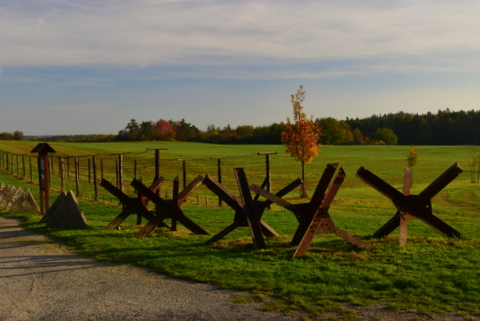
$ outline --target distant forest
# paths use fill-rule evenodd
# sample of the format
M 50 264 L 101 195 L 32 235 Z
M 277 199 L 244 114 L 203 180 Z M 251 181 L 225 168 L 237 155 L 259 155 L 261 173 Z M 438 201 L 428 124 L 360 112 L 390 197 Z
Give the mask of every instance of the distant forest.
M 381 115 L 374 115 L 368 118 L 339 120 L 332 118 L 319 118 L 315 120 L 323 130 L 319 143 L 326 145 L 365 145 L 369 144 L 408 145 L 475 145 L 480 144 L 480 111 L 451 111 L 447 109 L 434 114 L 430 112 L 422 115 L 401 112 Z M 188 123 L 183 119 L 179 121 L 168 121 L 161 119 L 157 121 L 143 121 L 138 123 L 135 119 L 131 119 L 124 129 L 120 130 L 117 135 L 70 135 L 39 137 L 26 137 L 20 130 L 13 133 L 0 133 L 0 140 L 28 140 L 74 142 L 138 141 L 185 141 L 227 144 L 281 144 L 281 134 L 285 128 L 285 123 L 276 123 L 266 126 L 256 126 L 244 125 L 233 128 L 229 125 L 223 128 L 209 125 L 206 131 L 201 131 L 194 125 Z

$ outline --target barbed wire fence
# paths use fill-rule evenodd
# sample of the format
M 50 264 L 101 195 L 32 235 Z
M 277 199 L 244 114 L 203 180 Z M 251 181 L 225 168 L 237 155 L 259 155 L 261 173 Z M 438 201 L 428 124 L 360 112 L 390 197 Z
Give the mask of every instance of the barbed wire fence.
M 165 182 L 160 189 L 160 195 L 167 199 L 172 196 L 173 181 L 177 176 L 180 180 L 182 189 L 199 175 L 204 176 L 208 173 L 235 194 L 237 189 L 233 168 L 243 168 L 248 175 L 249 183 L 260 185 L 265 179 L 269 172 L 269 156 L 277 152 L 261 152 L 238 156 L 175 158 L 164 154 L 158 161 L 150 151 L 146 150 L 142 152 L 133 152 L 87 155 L 69 155 L 49 154 L 50 189 L 51 193 L 73 191 L 76 197 L 112 204 L 117 204 L 118 200 L 99 185 L 102 179 L 107 180 L 128 195 L 132 195 L 136 193 L 134 189 L 130 184 L 132 180 L 141 178 L 147 185 L 156 178 L 157 170 L 159 175 L 165 178 Z M 9 175 L 24 179 L 34 184 L 38 184 L 38 173 L 37 156 L 30 154 L 17 154 L 0 150 L 0 170 Z M 222 206 L 221 202 L 212 192 L 202 185 L 190 197 L 189 202 L 194 204 L 210 206 Z

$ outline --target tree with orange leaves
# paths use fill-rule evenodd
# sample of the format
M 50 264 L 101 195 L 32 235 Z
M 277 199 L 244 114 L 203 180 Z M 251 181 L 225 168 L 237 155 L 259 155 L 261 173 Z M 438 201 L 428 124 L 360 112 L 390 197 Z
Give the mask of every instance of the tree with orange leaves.
M 282 142 L 286 148 L 286 152 L 290 154 L 295 160 L 301 162 L 302 166 L 302 178 L 303 182 L 302 187 L 302 197 L 307 197 L 305 178 L 305 163 L 310 163 L 317 156 L 320 149 L 319 138 L 321 135 L 321 129 L 313 120 L 312 116 L 309 120 L 303 110 L 302 102 L 305 100 L 305 91 L 303 91 L 303 86 L 301 86 L 297 93 L 291 96 L 291 101 L 293 108 L 293 113 L 294 115 L 293 124 L 288 117 L 286 127 L 282 134 Z
M 175 131 L 172 126 L 169 122 L 163 119 L 161 119 L 155 123 L 155 131 L 156 137 L 160 140 L 173 140 L 175 136 Z

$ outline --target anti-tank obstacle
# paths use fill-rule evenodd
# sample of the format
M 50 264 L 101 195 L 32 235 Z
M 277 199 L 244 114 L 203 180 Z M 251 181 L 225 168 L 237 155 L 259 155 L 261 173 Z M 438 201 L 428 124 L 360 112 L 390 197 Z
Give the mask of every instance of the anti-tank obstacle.
M 461 237 L 461 233 L 456 230 L 432 213 L 432 204 L 431 199 L 450 183 L 463 171 L 457 162 L 455 163 L 441 175 L 418 195 L 410 195 L 410 182 L 409 173 L 406 173 L 404 180 L 404 193 L 400 192 L 377 176 L 363 167 L 360 167 L 357 172 L 358 177 L 391 200 L 397 209 L 395 215 L 383 226 L 373 234 L 373 237 L 380 238 L 386 236 L 400 226 L 400 245 L 406 245 L 407 225 L 407 220 L 414 219 L 419 219 L 446 237 L 455 238 Z
M 273 202 L 269 201 L 258 201 L 258 194 L 253 199 L 250 191 L 246 175 L 243 168 L 235 168 L 234 170 L 238 188 L 240 195 L 234 195 L 217 181 L 207 174 L 203 182 L 204 184 L 235 211 L 234 219 L 233 223 L 228 226 L 209 240 L 208 239 L 207 244 L 211 244 L 216 242 L 224 237 L 239 227 L 248 227 L 254 244 L 255 248 L 260 249 L 266 247 L 264 236 L 270 237 L 279 236 L 277 232 L 264 221 L 261 219 L 265 209 Z M 298 179 L 275 194 L 279 197 L 284 196 L 301 184 L 301 180 Z M 262 186 L 266 184 L 265 180 Z
M 292 204 L 277 196 L 270 193 L 255 185 L 250 186 L 251 190 L 257 193 L 271 201 L 293 212 L 299 223 L 299 225 L 290 244 L 298 246 L 293 255 L 294 258 L 301 256 L 307 252 L 315 236 L 322 233 L 333 233 L 351 243 L 359 248 L 371 248 L 371 245 L 348 233 L 335 226 L 328 212 L 329 209 L 345 177 L 345 173 L 342 168 L 336 164 L 328 164 L 321 177 L 314 193 L 309 203 Z

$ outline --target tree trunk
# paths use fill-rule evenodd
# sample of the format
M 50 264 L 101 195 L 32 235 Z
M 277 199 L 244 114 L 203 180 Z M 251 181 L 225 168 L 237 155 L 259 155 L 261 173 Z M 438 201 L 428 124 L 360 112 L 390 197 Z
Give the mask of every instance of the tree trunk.
M 305 178 L 305 162 L 302 161 L 301 163 L 302 165 L 302 182 L 301 189 L 302 187 L 301 194 L 301 198 L 308 198 L 307 188 Z

